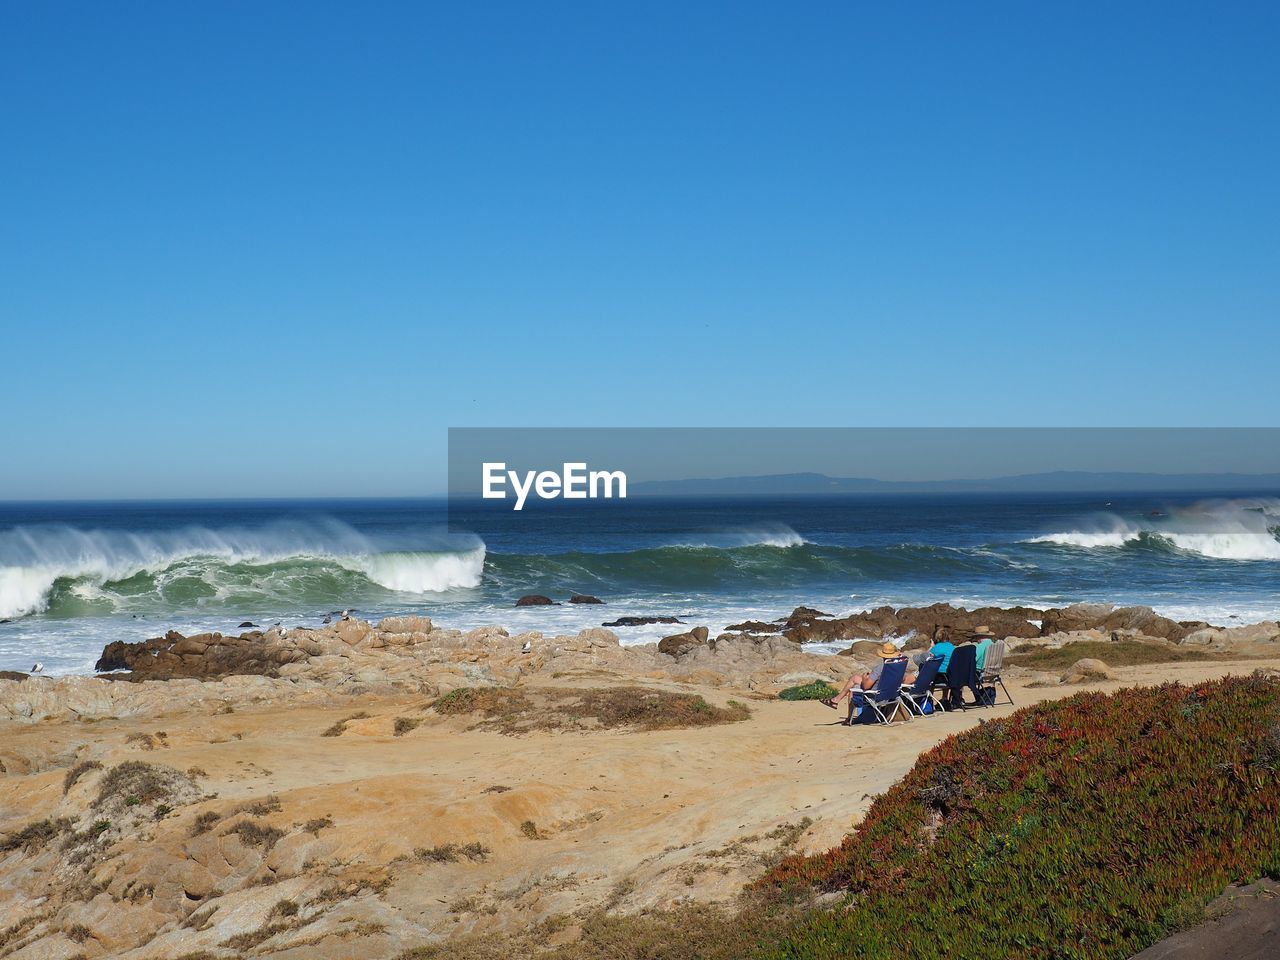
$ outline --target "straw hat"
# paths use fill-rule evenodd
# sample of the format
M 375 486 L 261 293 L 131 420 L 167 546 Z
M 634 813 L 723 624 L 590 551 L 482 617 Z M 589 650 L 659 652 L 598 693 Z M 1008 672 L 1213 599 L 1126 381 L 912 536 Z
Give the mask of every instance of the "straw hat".
M 984 637 L 994 639 L 994 635 L 988 625 L 979 625 L 973 632 L 973 637 Z
M 885 642 L 877 652 L 878 656 L 883 659 L 889 659 L 898 657 L 900 653 L 896 645 L 891 642 Z

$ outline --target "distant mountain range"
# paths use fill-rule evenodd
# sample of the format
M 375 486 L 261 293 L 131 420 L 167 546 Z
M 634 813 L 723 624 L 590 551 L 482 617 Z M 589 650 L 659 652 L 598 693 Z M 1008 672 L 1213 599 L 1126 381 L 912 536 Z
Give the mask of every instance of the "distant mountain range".
M 662 481 L 640 481 L 629 484 L 628 493 L 632 496 L 772 496 L 916 493 L 1123 493 L 1127 492 L 1280 493 L 1280 474 L 1248 474 L 1226 473 L 1170 474 L 1122 472 L 1057 471 L 986 479 L 921 481 L 890 481 L 862 478 L 833 477 L 818 473 L 797 473 L 772 475 Z

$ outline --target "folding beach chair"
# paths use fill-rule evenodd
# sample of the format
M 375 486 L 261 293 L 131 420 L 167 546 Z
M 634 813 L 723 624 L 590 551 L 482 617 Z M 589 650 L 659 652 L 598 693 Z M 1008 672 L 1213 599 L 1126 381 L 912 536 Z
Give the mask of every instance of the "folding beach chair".
M 996 640 L 988 647 L 978 684 L 981 693 L 980 701 L 989 706 L 997 706 L 996 684 L 1003 691 L 1009 705 L 1013 705 L 1012 698 L 1002 680 L 1001 673 L 1007 646 L 1005 640 Z
M 850 708 L 847 723 L 851 725 L 870 722 L 889 724 L 899 715 L 911 720 L 910 711 L 904 708 L 899 697 L 908 662 L 906 656 L 885 660 L 876 688 L 853 692 L 850 697 Z M 853 708 L 861 706 L 865 712 L 860 716 L 855 716 Z M 868 710 L 871 719 L 866 719 Z
M 942 661 L 942 657 L 929 657 L 919 664 L 916 680 L 912 685 L 901 688 L 900 698 L 911 713 L 922 716 L 926 715 L 926 704 L 930 705 L 929 712 L 944 712 L 945 708 L 940 698 L 937 697 L 932 688 Z
M 978 689 L 978 679 L 976 667 L 976 648 L 971 644 L 961 644 L 952 654 L 947 673 L 949 692 L 948 706 L 953 710 L 957 708 L 966 709 L 970 706 L 981 705 L 981 696 Z M 965 703 L 963 691 L 966 687 L 973 693 L 974 704 Z

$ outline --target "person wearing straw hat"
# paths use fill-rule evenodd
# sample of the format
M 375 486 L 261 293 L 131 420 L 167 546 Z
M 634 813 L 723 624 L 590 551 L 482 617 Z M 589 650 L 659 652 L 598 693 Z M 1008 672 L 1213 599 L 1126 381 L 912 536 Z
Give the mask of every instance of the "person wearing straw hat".
M 985 666 L 986 653 L 993 643 L 995 638 L 988 625 L 980 625 L 973 631 L 972 638 L 976 645 L 976 670 L 980 676 Z
M 865 673 L 856 673 L 850 677 L 842 689 L 836 696 L 820 701 L 835 710 L 840 701 L 859 691 L 873 689 L 879 681 L 885 662 L 903 656 L 895 643 L 886 641 L 876 653 L 880 660 L 871 670 Z M 907 685 L 914 682 L 916 675 L 914 671 L 909 671 L 904 678 L 903 684 Z

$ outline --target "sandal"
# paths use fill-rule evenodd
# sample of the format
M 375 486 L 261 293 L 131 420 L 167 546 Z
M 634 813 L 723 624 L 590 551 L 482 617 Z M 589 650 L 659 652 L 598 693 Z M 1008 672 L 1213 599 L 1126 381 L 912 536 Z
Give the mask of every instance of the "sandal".
M 837 705 L 833 698 L 826 698 L 820 701 L 823 704 L 833 709 L 837 709 Z

